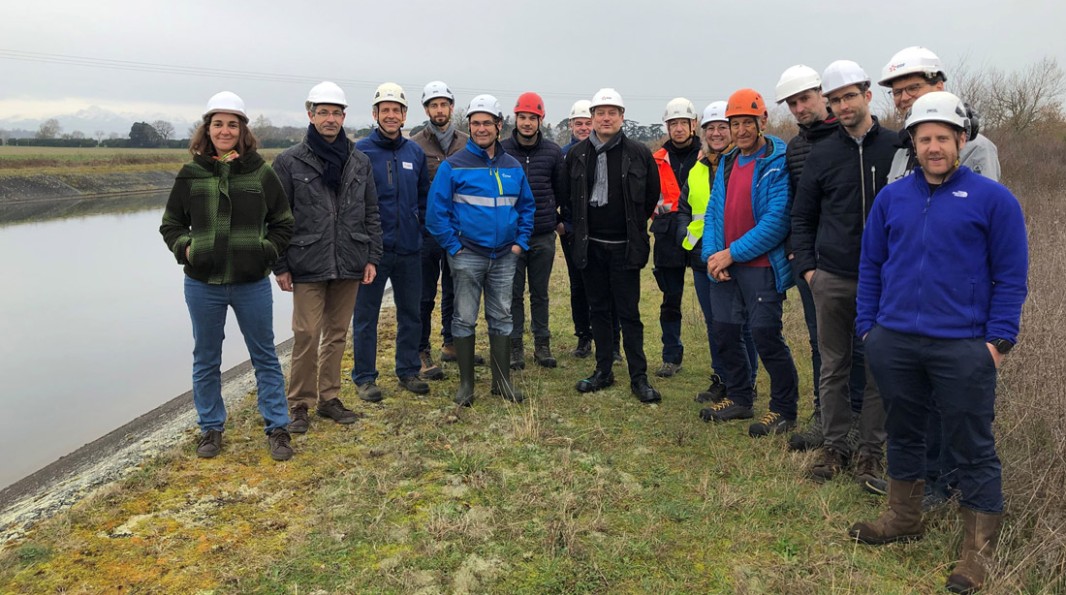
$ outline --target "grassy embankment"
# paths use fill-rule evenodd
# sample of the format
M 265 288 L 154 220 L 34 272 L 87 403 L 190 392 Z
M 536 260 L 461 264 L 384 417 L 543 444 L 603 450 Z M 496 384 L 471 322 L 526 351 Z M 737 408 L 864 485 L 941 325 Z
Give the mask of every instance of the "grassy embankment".
M 553 280 L 552 325 L 561 366 L 557 370 L 526 369 L 518 378 L 530 399 L 518 406 L 487 395 L 487 370 L 481 367 L 476 407 L 457 411 L 448 400 L 457 383 L 454 365 L 428 398 L 398 393 L 390 376 L 392 324 L 384 325 L 378 364 L 388 396 L 378 406 L 360 403 L 347 382 L 342 397 L 367 417 L 349 429 L 316 420 L 309 435 L 296 438 L 297 458 L 281 465 L 268 459 L 253 398 L 231 416 L 223 455 L 209 462 L 194 458 L 194 430 L 180 448 L 145 465 L 135 475 L 36 528 L 0 556 L 0 590 L 12 592 L 217 592 L 221 593 L 450 592 L 926 593 L 940 590 L 959 542 L 960 525 L 950 508 L 930 516 L 924 541 L 876 548 L 855 545 L 844 536 L 850 522 L 876 515 L 882 503 L 845 479 L 818 486 L 802 476 L 813 455 L 786 453 L 783 438 L 751 440 L 743 424 L 709 425 L 699 421 L 692 397 L 709 375 L 704 330 L 692 292 L 685 296 L 686 367 L 678 378 L 655 381 L 666 397 L 659 407 L 637 404 L 624 382 L 605 392 L 579 396 L 571 387 L 593 364 L 564 355 L 572 346 L 561 254 Z M 1066 241 L 1058 178 L 1051 163 L 1032 164 L 1010 144 L 1002 146 L 1003 161 L 1036 166 L 1007 172 L 1025 206 L 1030 226 L 1033 266 L 1021 342 L 1002 370 L 997 424 L 1009 515 L 989 592 L 1056 593 L 1065 589 L 1064 504 L 1066 442 L 1061 422 L 1066 406 L 1058 379 L 1066 375 L 1061 350 Z M 809 415 L 811 379 L 798 298 L 787 302 L 786 334 L 800 365 L 803 416 Z M 649 362 L 658 361 L 657 294 L 649 271 L 645 271 L 643 308 Z M 769 387 L 763 374 L 757 411 L 764 410 Z
M 0 177 L 8 177 L 33 175 L 38 176 L 60 176 L 94 174 L 112 174 L 162 170 L 175 172 L 185 163 L 189 161 L 189 152 L 182 149 L 77 148 L 0 146 Z M 263 154 L 270 161 L 280 150 L 264 150 Z

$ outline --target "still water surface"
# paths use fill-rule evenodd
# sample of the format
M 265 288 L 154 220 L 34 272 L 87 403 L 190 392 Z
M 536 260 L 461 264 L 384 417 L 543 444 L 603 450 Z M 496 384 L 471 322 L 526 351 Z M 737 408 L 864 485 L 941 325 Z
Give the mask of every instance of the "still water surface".
M 131 213 L 109 214 L 0 226 L 0 256 L 3 260 L 0 295 L 0 408 L 0 487 L 6 486 L 191 388 L 192 334 L 183 295 L 183 271 L 166 248 L 158 231 L 165 194 L 144 200 L 148 208 Z M 222 370 L 247 360 L 247 352 L 231 310 L 227 323 Z M 274 326 L 277 343 L 291 337 L 291 294 L 283 294 L 274 284 Z

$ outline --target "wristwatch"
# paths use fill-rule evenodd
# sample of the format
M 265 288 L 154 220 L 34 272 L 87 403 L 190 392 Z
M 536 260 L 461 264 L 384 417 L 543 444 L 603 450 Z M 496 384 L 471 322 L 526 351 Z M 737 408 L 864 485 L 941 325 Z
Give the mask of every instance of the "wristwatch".
M 1004 339 L 994 339 L 988 342 L 995 347 L 1000 354 L 1005 355 L 1009 353 L 1014 346 L 1014 343 L 1008 340 Z

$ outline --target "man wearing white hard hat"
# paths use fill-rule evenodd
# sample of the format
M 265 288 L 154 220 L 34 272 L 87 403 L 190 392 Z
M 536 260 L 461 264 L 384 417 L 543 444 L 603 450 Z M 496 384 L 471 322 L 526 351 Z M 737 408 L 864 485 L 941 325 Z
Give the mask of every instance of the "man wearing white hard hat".
M 889 88 L 898 114 L 905 117 L 917 99 L 930 92 L 943 91 L 947 77 L 939 57 L 929 49 L 918 46 L 903 48 L 893 56 L 882 70 L 881 86 Z M 928 472 L 926 510 L 946 503 L 950 495 L 954 466 L 942 441 L 941 422 L 938 412 L 933 411 L 930 417 L 927 439 L 928 454 L 927 467 Z M 1000 174 L 997 146 L 985 136 L 980 134 L 977 117 L 967 105 L 968 128 L 967 140 L 960 153 L 960 161 L 974 172 L 998 181 Z M 899 145 L 889 173 L 889 182 L 894 181 L 910 173 L 917 164 L 915 152 L 909 135 L 905 130 L 900 133 Z M 883 482 L 870 485 L 871 491 L 884 491 Z
M 718 403 L 727 397 L 726 379 L 727 374 L 719 352 L 713 328 L 713 315 L 710 297 L 710 281 L 706 273 L 706 263 L 701 257 L 705 214 L 710 198 L 712 184 L 722 156 L 733 148 L 728 118 L 726 114 L 727 101 L 716 101 L 708 105 L 702 114 L 701 123 L 703 138 L 702 157 L 690 170 L 679 201 L 678 214 L 678 231 L 682 248 L 688 252 L 688 263 L 694 272 L 694 288 L 703 313 L 708 337 L 713 372 L 708 389 L 697 394 L 695 401 L 699 403 Z M 749 325 L 745 325 L 742 334 L 751 372 L 749 381 L 754 385 L 758 367 L 758 356 Z
M 877 388 L 868 372 L 859 411 L 860 415 L 858 452 L 852 452 L 847 438 L 855 409 L 851 396 L 853 357 L 859 343 L 855 333 L 855 295 L 863 227 L 877 192 L 884 186 L 895 148 L 896 132 L 882 128 L 871 112 L 870 78 L 856 62 L 841 59 L 830 64 L 822 75 L 822 89 L 840 123 L 837 130 L 812 148 L 794 194 L 792 214 L 792 265 L 810 286 L 817 312 L 819 350 L 821 355 L 820 400 L 825 444 L 808 474 L 817 481 L 828 481 L 844 470 L 852 457 L 858 483 L 883 477 L 884 411 Z
M 590 309 L 581 275 L 573 261 L 572 253 L 573 239 L 572 229 L 565 221 L 561 221 L 556 228 L 564 254 L 570 284 L 571 314 L 578 342 L 571 355 L 578 358 L 585 358 L 591 354 L 593 338 L 590 320 Z M 591 101 L 586 98 L 573 103 L 569 114 L 568 125 L 571 132 L 571 141 L 562 147 L 564 157 L 571 148 L 588 137 L 592 130 L 592 117 L 590 109 Z M 620 350 L 620 324 L 612 309 L 612 322 L 614 330 L 614 339 L 613 356 L 616 362 L 621 361 Z
M 1027 293 L 1028 252 L 1024 216 L 1017 199 L 1002 185 L 960 164 L 968 126 L 964 103 L 948 92 L 931 92 L 915 100 L 906 122 L 919 166 L 909 176 L 889 185 L 877 196 L 864 233 L 858 285 L 856 330 L 865 340 L 869 366 L 882 391 L 887 412 L 888 448 L 888 510 L 874 521 L 855 523 L 848 533 L 859 542 L 876 545 L 919 538 L 923 535 L 922 506 L 926 473 L 926 421 L 935 409 L 942 415 L 945 442 L 956 465 L 963 533 L 960 559 L 947 581 L 947 589 L 957 593 L 972 593 L 983 588 L 1000 529 L 1003 511 L 1002 474 L 992 428 L 998 367 L 1017 340 L 1022 309 Z
M 465 149 L 449 157 L 440 167 L 431 187 L 427 213 L 427 228 L 447 254 L 454 282 L 455 299 L 452 331 L 460 373 L 460 383 L 454 399 L 460 406 L 471 406 L 474 401 L 475 329 L 480 303 L 484 299 L 490 346 L 491 392 L 513 402 L 521 402 L 525 396 L 511 382 L 510 356 L 513 321 L 511 313 L 512 293 L 517 257 L 528 248 L 534 221 L 535 201 L 521 164 L 503 150 L 498 139 L 504 119 L 499 100 L 490 95 L 478 95 L 470 102 L 467 111 L 470 133 Z
M 377 330 L 386 281 L 391 281 L 396 323 L 394 369 L 400 388 L 418 395 L 427 394 L 430 388 L 420 377 L 421 365 L 418 348 L 422 330 L 420 307 L 422 292 L 421 248 L 427 196 L 430 183 L 426 157 L 421 148 L 403 136 L 402 131 L 407 115 L 407 99 L 404 90 L 395 83 L 387 82 L 378 86 L 372 100 L 372 113 L 377 125 L 367 137 L 355 144 L 370 160 L 378 198 L 384 251 L 375 280 L 364 289 L 356 301 L 353 318 L 353 367 L 351 376 L 361 399 L 370 402 L 381 401 L 384 392 L 375 384 L 379 374 L 376 365 L 378 351 Z
M 342 424 L 353 424 L 358 418 L 339 401 L 341 365 L 347 333 L 359 286 L 374 281 L 382 250 L 378 205 L 369 159 L 347 139 L 343 127 L 348 99 L 336 84 L 326 81 L 312 87 L 304 104 L 310 121 L 304 141 L 282 152 L 273 163 L 287 195 L 295 218 L 295 234 L 291 243 L 274 268 L 280 289 L 293 292 L 293 345 L 291 370 L 287 394 L 292 421 L 290 432 L 305 433 L 310 428 L 309 409 L 314 406 L 318 415 Z
M 632 393 L 643 403 L 661 402 L 661 394 L 648 383 L 643 343 L 643 327 L 639 313 L 640 271 L 647 263 L 650 253 L 647 223 L 660 196 L 658 170 L 647 146 L 628 139 L 622 131 L 625 107 L 621 96 L 614 89 L 604 88 L 594 94 L 590 106 L 594 127 L 588 138 L 574 146 L 566 155 L 566 180 L 568 188 L 561 196 L 562 217 L 573 229 L 573 261 L 582 274 L 591 312 L 591 323 L 595 345 L 596 368 L 593 374 L 577 383 L 576 390 L 585 393 L 605 389 L 614 384 L 611 315 L 612 304 L 620 321 Z
M 428 232 L 424 230 L 422 253 L 422 290 L 420 311 L 422 326 L 419 348 L 421 365 L 420 374 L 425 380 L 439 380 L 444 378 L 444 371 L 434 361 L 431 353 L 430 340 L 433 313 L 439 280 L 441 293 L 440 305 L 442 346 L 441 351 L 441 360 L 455 362 L 455 348 L 453 344 L 451 331 L 453 311 L 453 284 L 445 253 Z M 421 100 L 428 122 L 418 133 L 411 135 L 410 140 L 419 145 L 426 154 L 430 182 L 431 184 L 441 163 L 448 157 L 463 149 L 469 136 L 458 129 L 452 121 L 455 97 L 448 85 L 442 81 L 430 81 L 423 89 Z
M 659 317 L 662 345 L 662 363 L 655 376 L 672 377 L 681 371 L 684 352 L 681 336 L 682 316 L 682 304 L 688 255 L 676 241 L 679 234 L 678 211 L 681 189 L 701 154 L 698 136 L 698 116 L 691 101 L 679 96 L 667 103 L 662 120 L 667 129 L 668 139 L 652 154 L 659 172 L 660 195 L 650 228 L 655 238 L 653 253 L 653 275 L 662 294 Z
M 947 77 L 939 57 L 927 48 L 912 45 L 897 52 L 883 68 L 879 85 L 890 89 L 895 108 L 901 117 L 906 117 L 915 101 L 926 93 L 944 90 Z M 979 134 L 976 116 L 967 104 L 967 114 L 969 123 L 968 140 L 960 156 L 961 163 L 977 173 L 998 181 L 1000 176 L 1000 168 L 997 146 L 986 137 Z M 889 174 L 889 183 L 910 173 L 917 164 L 910 138 L 904 130 L 900 132 L 901 149 L 897 152 Z
M 828 108 L 827 100 L 822 91 L 822 81 L 820 73 L 803 64 L 790 67 L 783 72 L 776 86 L 776 100 L 778 104 L 785 103 L 797 123 L 798 133 L 789 142 L 786 149 L 786 158 L 793 194 L 798 187 L 807 158 L 814 145 L 836 133 L 839 127 L 838 119 Z M 796 281 L 802 304 L 810 343 L 814 399 L 814 411 L 810 423 L 805 429 L 790 436 L 788 446 L 790 450 L 806 450 L 820 448 L 824 443 L 819 382 L 821 367 L 821 357 L 818 347 L 817 320 L 814 298 L 803 276 L 796 270 Z M 864 356 L 860 345 L 857 341 L 853 350 L 850 380 L 850 397 L 853 411 L 860 411 L 865 382 Z M 789 243 L 790 260 L 792 260 L 791 247 Z

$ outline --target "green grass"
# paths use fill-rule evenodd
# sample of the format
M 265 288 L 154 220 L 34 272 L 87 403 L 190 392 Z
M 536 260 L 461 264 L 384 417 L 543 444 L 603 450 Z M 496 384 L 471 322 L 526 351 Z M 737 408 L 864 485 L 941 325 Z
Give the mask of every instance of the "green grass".
M 0 176 L 78 175 L 144 171 L 157 169 L 176 170 L 191 159 L 187 149 L 140 149 L 118 148 L 22 147 L 5 145 L 0 147 Z M 264 157 L 269 161 L 281 151 L 277 149 L 263 150 Z
M 712 426 L 699 420 L 693 394 L 705 387 L 710 370 L 705 331 L 694 295 L 688 290 L 684 301 L 686 360 L 678 378 L 652 380 L 665 396 L 662 405 L 640 405 L 623 382 L 603 392 L 583 395 L 573 390 L 574 382 L 592 371 L 593 360 L 576 360 L 567 354 L 574 346 L 561 252 L 553 279 L 552 331 L 559 368 L 545 371 L 531 362 L 516 378 L 528 401 L 513 405 L 488 394 L 488 368 L 478 368 L 477 401 L 472 409 L 457 409 L 449 402 L 457 384 L 457 369 L 445 363 L 448 377 L 423 398 L 400 392 L 392 373 L 393 311 L 384 311 L 378 362 L 386 398 L 381 404 L 362 403 L 345 376 L 341 399 L 367 417 L 347 428 L 314 418 L 310 433 L 294 439 L 297 457 L 281 465 L 269 460 L 252 395 L 229 419 L 222 456 L 210 461 L 195 458 L 195 430 L 172 453 L 146 464 L 134 475 L 35 529 L 0 556 L 0 592 L 408 593 L 413 592 L 576 593 L 925 593 L 940 590 L 957 546 L 960 526 L 947 510 L 930 518 L 928 536 L 920 542 L 875 548 L 859 546 L 845 537 L 849 523 L 876 515 L 882 503 L 845 478 L 820 486 L 803 477 L 813 455 L 786 452 L 784 438 L 750 439 L 744 422 Z M 801 379 L 801 418 L 811 413 L 811 374 L 799 299 L 793 292 L 786 304 L 786 334 L 794 348 Z M 649 367 L 660 361 L 657 288 L 645 269 L 642 308 Z M 765 409 L 769 385 L 761 372 L 757 413 Z M 478 326 L 479 351 L 487 353 L 484 322 Z M 1027 585 L 1038 593 L 1040 574 Z

